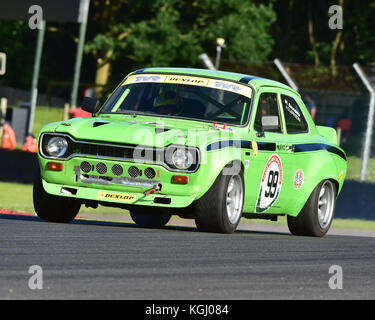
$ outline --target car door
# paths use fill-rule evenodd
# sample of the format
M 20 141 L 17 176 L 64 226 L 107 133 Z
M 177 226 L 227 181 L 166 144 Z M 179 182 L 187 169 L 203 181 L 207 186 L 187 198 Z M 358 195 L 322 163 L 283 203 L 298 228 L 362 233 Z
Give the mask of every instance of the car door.
M 286 196 L 288 193 L 285 186 L 284 181 L 289 180 L 291 175 L 290 160 L 292 153 L 292 146 L 288 141 L 285 129 L 285 123 L 283 118 L 283 114 L 276 88 L 262 88 L 257 95 L 258 100 L 255 102 L 250 121 L 249 139 L 252 145 L 252 155 L 250 158 L 248 167 L 245 171 L 245 202 L 249 207 L 244 208 L 244 212 L 259 213 L 284 213 L 285 207 L 288 200 Z M 279 120 L 279 126 L 271 130 L 262 131 L 262 116 L 277 116 Z
M 307 146 L 314 142 L 314 137 L 310 133 L 308 121 L 306 119 L 308 115 L 307 109 L 303 107 L 303 102 L 299 97 L 285 90 L 280 90 L 279 96 L 285 122 L 285 128 L 288 144 L 291 145 L 291 157 L 290 162 L 291 180 L 287 181 L 290 191 L 286 205 L 289 209 L 294 206 L 299 198 L 301 192 L 304 192 L 303 189 L 306 177 L 310 169 L 314 167 L 313 156 L 312 152 L 309 152 Z

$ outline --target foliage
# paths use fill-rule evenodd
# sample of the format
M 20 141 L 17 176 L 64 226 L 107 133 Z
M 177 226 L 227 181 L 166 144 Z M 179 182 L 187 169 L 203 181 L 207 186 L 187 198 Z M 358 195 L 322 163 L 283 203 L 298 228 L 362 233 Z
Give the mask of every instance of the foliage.
M 152 66 L 170 66 L 203 67 L 198 55 L 205 52 L 214 59 L 216 52 L 216 38 L 221 37 L 225 38 L 227 47 L 222 51 L 222 59 L 230 60 L 233 64 L 237 61 L 259 61 L 272 60 L 277 57 L 285 62 L 316 63 L 322 64 L 320 70 L 329 70 L 325 66 L 346 64 L 350 66 L 355 61 L 365 64 L 375 64 L 375 0 L 360 0 L 356 1 L 340 0 L 344 8 L 344 28 L 339 38 L 337 30 L 330 30 L 328 26 L 328 8 L 339 2 L 335 0 L 190 0 L 91 0 L 85 50 L 81 75 L 81 82 L 96 82 L 100 71 L 103 82 L 116 83 L 128 72 L 138 68 Z M 29 29 L 26 21 L 0 21 L 0 51 L 5 51 L 8 56 L 8 73 L 0 78 L 0 84 L 8 85 L 26 89 L 30 88 L 37 32 Z M 79 25 L 72 23 L 56 23 L 48 22 L 43 52 L 39 86 L 39 92 L 45 92 L 50 81 L 72 81 Z M 313 30 L 309 32 L 309 20 L 312 24 Z
M 115 19 L 105 32 L 99 33 L 86 45 L 86 51 L 98 56 L 100 62 L 127 60 L 129 65 L 134 68 L 152 66 L 201 66 L 198 55 L 205 52 L 215 56 L 216 38 L 221 37 L 225 38 L 228 43 L 223 55 L 231 60 L 244 59 L 259 61 L 266 59 L 272 50 L 273 40 L 268 30 L 275 19 L 275 13 L 271 5 L 256 5 L 252 2 L 233 0 L 197 0 L 190 2 L 179 0 L 157 0 L 148 6 L 136 7 L 133 1 L 126 2 L 131 11 L 124 10 L 121 19 Z M 144 13 L 139 20 L 140 12 Z M 130 12 L 134 18 L 129 16 Z

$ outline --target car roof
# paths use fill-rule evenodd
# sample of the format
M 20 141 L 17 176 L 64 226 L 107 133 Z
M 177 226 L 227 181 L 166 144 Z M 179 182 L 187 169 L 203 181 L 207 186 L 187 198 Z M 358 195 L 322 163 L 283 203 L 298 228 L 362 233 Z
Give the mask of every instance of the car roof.
M 238 73 L 232 72 L 213 70 L 206 69 L 184 68 L 178 68 L 156 67 L 150 68 L 140 69 L 130 74 L 153 73 L 161 73 L 184 74 L 196 76 L 202 76 L 218 78 L 235 81 L 251 85 L 256 89 L 266 86 L 269 87 L 275 87 L 284 89 L 290 91 L 299 96 L 297 92 L 290 87 L 280 82 L 256 76 Z

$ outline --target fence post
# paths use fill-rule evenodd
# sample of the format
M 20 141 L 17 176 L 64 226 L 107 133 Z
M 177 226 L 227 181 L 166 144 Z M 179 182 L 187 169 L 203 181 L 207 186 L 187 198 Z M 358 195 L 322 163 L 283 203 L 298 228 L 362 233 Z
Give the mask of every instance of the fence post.
M 201 53 L 203 54 L 199 55 L 199 59 L 204 63 L 207 69 L 212 70 L 216 70 L 216 69 L 212 62 L 206 53 Z
M 4 75 L 6 72 L 6 54 L 2 52 L 0 52 L 0 75 Z
M 369 114 L 368 115 L 366 132 L 365 139 L 365 144 L 363 149 L 362 158 L 362 164 L 360 176 L 360 181 L 365 181 L 366 176 L 367 172 L 368 162 L 370 157 L 371 147 L 372 133 L 374 121 L 375 101 L 375 91 L 371 84 L 369 80 L 358 63 L 353 63 L 353 67 L 366 87 L 370 94 Z
M 0 148 L 2 144 L 3 132 L 3 126 L 5 122 L 6 113 L 7 105 L 7 99 L 5 98 L 1 98 L 0 103 Z
M 294 90 L 298 92 L 299 90 L 298 86 L 294 80 L 291 77 L 285 68 L 282 63 L 279 59 L 274 59 L 274 62 L 277 67 L 287 82 L 289 86 L 293 88 Z
M 79 40 L 78 44 L 75 64 L 74 71 L 73 83 L 71 95 L 71 103 L 72 108 L 76 108 L 77 104 L 77 99 L 79 83 L 81 68 L 83 52 L 86 34 L 87 25 L 87 21 L 90 3 L 90 0 L 81 0 L 80 3 L 79 17 L 78 22 L 80 23 Z
M 38 90 L 37 88 L 39 75 L 40 65 L 42 55 L 42 51 L 45 33 L 46 23 L 45 19 L 42 22 L 42 28 L 38 30 L 37 44 L 34 61 L 34 67 L 33 71 L 31 91 L 30 104 L 30 116 L 28 126 L 27 134 L 32 134 L 33 127 L 35 114 L 35 110 L 37 102 L 37 98 Z
M 69 103 L 65 103 L 64 108 L 63 120 L 68 120 L 69 118 L 69 113 L 70 107 Z

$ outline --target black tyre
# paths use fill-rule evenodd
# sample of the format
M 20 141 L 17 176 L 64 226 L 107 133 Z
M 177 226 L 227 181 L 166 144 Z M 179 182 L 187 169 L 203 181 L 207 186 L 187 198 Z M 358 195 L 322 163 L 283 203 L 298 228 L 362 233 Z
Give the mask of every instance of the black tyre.
M 335 183 L 330 180 L 324 180 L 314 190 L 300 213 L 295 217 L 288 216 L 287 219 L 289 231 L 294 235 L 304 236 L 323 237 L 328 231 L 332 222 L 336 204 L 337 190 Z
M 235 231 L 241 219 L 244 200 L 244 184 L 243 173 L 239 166 L 238 170 L 226 170 L 228 167 L 223 170 L 207 193 L 198 200 L 194 202 L 193 207 L 196 225 L 199 231 L 208 232 L 225 233 L 229 234 Z
M 169 221 L 171 217 L 172 216 L 167 214 L 149 213 L 142 213 L 134 212 L 130 211 L 130 215 L 133 221 L 138 225 L 143 227 L 156 228 L 161 228 L 165 226 Z
M 70 198 L 66 197 L 61 197 L 48 194 L 44 189 L 42 184 L 42 180 L 39 169 L 34 180 L 33 191 L 33 198 L 34 208 L 36 213 L 41 219 L 52 222 L 67 223 L 73 221 L 80 209 L 81 203 L 75 199 Z

